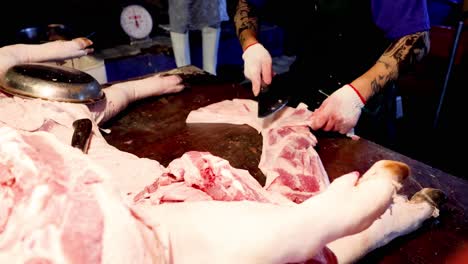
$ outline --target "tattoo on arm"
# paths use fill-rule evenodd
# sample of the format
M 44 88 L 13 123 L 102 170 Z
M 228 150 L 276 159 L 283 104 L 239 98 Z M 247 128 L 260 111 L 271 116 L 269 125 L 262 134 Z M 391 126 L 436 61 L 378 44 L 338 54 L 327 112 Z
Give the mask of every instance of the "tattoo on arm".
M 393 42 L 385 51 L 377 62 L 384 65 L 387 71 L 384 75 L 380 75 L 371 82 L 371 86 L 374 93 L 379 92 L 389 81 L 397 79 L 401 71 L 406 67 L 413 65 L 424 57 L 428 53 L 430 44 L 428 31 L 424 31 L 405 36 Z
M 374 79 L 371 83 L 371 87 L 374 94 L 382 90 L 385 85 L 390 79 L 391 76 L 386 74 L 387 75 L 378 75 L 378 77 Z
M 236 10 L 236 13 L 234 17 L 234 20 L 237 34 L 242 45 L 245 40 L 242 36 L 241 33 L 245 30 L 252 30 L 253 32 L 257 32 L 258 26 L 258 20 L 256 16 L 255 17 L 255 12 L 253 8 L 247 3 L 247 0 L 239 0 L 238 3 Z
M 426 31 L 405 36 L 397 40 L 390 45 L 386 50 L 382 56 L 391 57 L 399 64 L 407 63 L 412 64 L 420 60 L 428 53 L 429 49 L 429 33 Z
M 380 59 L 376 62 L 379 63 L 380 63 L 384 65 L 387 70 L 390 69 L 391 66 L 390 63 L 387 62 L 382 60 L 383 59 Z

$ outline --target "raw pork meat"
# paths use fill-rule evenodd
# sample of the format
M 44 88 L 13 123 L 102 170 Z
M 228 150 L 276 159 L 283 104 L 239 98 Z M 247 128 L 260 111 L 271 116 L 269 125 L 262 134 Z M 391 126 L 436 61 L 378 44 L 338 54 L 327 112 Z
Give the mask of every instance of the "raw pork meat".
M 237 202 L 213 204 L 209 202 L 177 203 L 181 206 L 171 207 L 171 203 L 156 206 L 149 203 L 137 203 L 129 209 L 113 188 L 111 174 L 97 165 L 79 151 L 58 142 L 52 134 L 44 132 L 19 132 L 4 126 L 0 131 L 0 184 L 1 202 L 0 263 L 162 263 L 166 261 L 188 263 L 201 259 L 234 263 L 246 258 L 248 263 L 254 263 L 263 258 L 276 260 L 268 263 L 281 263 L 281 259 L 302 259 L 316 250 L 310 263 L 324 263 L 333 259 L 328 249 L 319 250 L 325 242 L 342 233 L 348 234 L 348 228 L 332 230 L 321 226 L 335 226 L 336 222 L 327 220 L 358 211 L 363 200 L 369 201 L 369 197 L 380 198 L 371 201 L 377 204 L 385 204 L 393 192 L 393 184 L 384 178 L 376 181 L 366 180 L 356 187 L 357 173 L 342 177 L 329 187 L 328 191 L 301 204 L 297 205 L 285 199 L 277 205 L 268 203 Z M 234 198 L 248 200 L 265 199 L 262 194 L 263 189 L 255 182 L 244 184 L 242 188 L 253 187 L 240 195 L 239 188 L 229 189 L 237 184 L 209 184 L 218 181 L 211 176 L 216 173 L 226 175 L 230 168 L 226 162 L 207 154 L 187 153 L 185 157 L 177 160 L 171 165 L 174 175 L 162 180 L 172 181 L 184 178 L 205 189 L 205 193 L 221 199 L 228 199 L 226 193 L 234 194 Z M 335 207 L 349 201 L 346 210 L 323 215 L 323 208 Z M 194 246 L 197 242 L 216 246 L 206 252 Z M 247 255 L 236 255 L 235 249 L 246 249 Z M 235 232 L 235 241 L 221 234 Z M 278 227 L 284 231 L 272 233 L 273 227 Z M 371 234 L 377 234 L 382 227 L 376 224 L 377 229 Z M 431 208 L 430 204 L 424 203 L 427 213 Z M 242 240 L 255 233 L 255 239 Z M 256 240 L 268 242 L 254 246 Z M 384 240 L 380 239 L 372 245 L 367 244 L 365 249 Z M 315 238 L 320 232 L 325 240 Z M 192 255 L 182 254 L 187 248 Z M 166 186 L 174 186 L 185 182 L 177 182 Z M 347 238 L 348 246 L 355 240 Z M 281 250 L 271 254 L 273 247 Z M 200 172 L 205 173 L 205 177 L 197 177 Z M 360 219 L 358 214 L 353 213 L 354 219 Z M 289 242 L 280 247 L 285 238 Z M 363 210 L 364 215 L 373 211 Z M 347 250 L 348 254 L 359 252 Z M 379 197 L 383 191 L 388 194 Z M 346 224 L 353 226 L 353 220 Z M 236 170 L 231 174 L 236 178 Z
M 132 214 L 129 208 L 125 206 L 108 177 L 108 172 L 93 163 L 78 150 L 60 143 L 53 135 L 45 132 L 22 133 L 7 127 L 0 127 L 0 134 L 0 213 L 0 263 L 150 263 L 154 260 L 152 254 L 153 250 L 147 247 L 145 239 L 152 241 L 152 247 L 158 247 L 158 243 L 150 230 Z
M 198 152 L 193 151 L 185 153 L 182 157 L 171 162 L 167 167 L 167 171 L 152 184 L 148 186 L 134 198 L 136 203 L 150 200 L 151 204 L 156 204 L 168 202 L 199 201 L 213 200 L 222 201 L 240 201 L 244 200 L 273 203 L 278 204 L 288 204 L 288 200 L 279 195 L 265 191 L 253 177 L 245 170 L 238 169 L 231 167 L 228 161 L 212 155 L 206 152 Z
M 129 102 L 149 96 L 178 91 L 183 88 L 175 78 L 155 76 L 141 80 L 114 85 L 106 89 L 106 102 L 88 107 L 81 105 L 65 104 L 0 96 L 0 263 L 155 263 L 187 257 L 190 264 L 196 257 L 213 261 L 213 255 L 225 260 L 222 249 L 244 248 L 258 255 L 258 246 L 265 245 L 267 255 L 289 254 L 295 259 L 300 251 L 310 257 L 313 251 L 306 244 L 321 248 L 325 240 L 317 238 L 317 234 L 338 231 L 335 221 L 324 221 L 323 216 L 333 216 L 337 213 L 323 215 L 341 194 L 347 203 L 350 197 L 337 187 L 326 202 L 314 198 L 298 206 L 281 196 L 274 196 L 277 190 L 298 203 L 328 181 L 326 176 L 314 182 L 309 174 L 320 173 L 320 160 L 311 153 L 316 142 L 314 137 L 306 131 L 308 111 L 302 106 L 297 109 L 289 108 L 267 119 L 259 120 L 256 116 L 256 103 L 248 100 L 233 100 L 232 104 L 245 107 L 238 123 L 245 123 L 255 127 L 264 137 L 273 147 L 261 154 L 276 163 L 282 163 L 289 170 L 294 169 L 293 177 L 276 172 L 275 167 L 267 168 L 267 162 L 261 165 L 269 178 L 269 192 L 264 190 L 244 171 L 231 168 L 227 162 L 206 153 L 191 152 L 176 160 L 166 170 L 155 161 L 139 158 L 108 145 L 100 135 L 97 125 L 126 107 Z M 335 241 L 334 250 L 342 259 L 350 261 L 356 256 L 391 239 L 382 229 L 388 227 L 399 232 L 413 230 L 426 218 L 433 208 L 427 203 L 421 203 L 419 218 L 406 218 L 408 228 L 403 230 L 394 214 L 385 214 L 383 223 L 375 222 L 373 231 L 360 233 L 359 238 L 349 237 Z M 90 43 L 69 42 L 52 43 L 62 48 L 50 49 L 50 44 L 34 46 L 19 45 L 0 49 L 0 75 L 9 66 L 17 63 L 75 56 Z M 94 122 L 94 130 L 88 156 L 68 146 L 73 132 L 72 122 L 79 118 L 91 118 Z M 234 233 L 242 238 L 231 241 L 207 224 L 207 220 L 214 221 L 221 231 L 244 231 Z M 196 243 L 186 243 L 195 255 L 177 255 L 179 243 L 192 236 Z M 264 203 L 246 202 L 217 203 L 214 209 L 214 201 L 195 203 L 167 203 L 182 201 L 204 201 L 213 199 L 262 201 Z M 214 250 L 201 251 L 193 245 L 205 238 L 214 242 Z M 245 242 L 257 242 L 248 238 L 254 233 L 267 241 L 247 248 Z M 286 242 L 271 230 L 284 230 L 292 243 Z M 285 142 L 290 142 L 304 154 L 292 155 Z M 354 245 L 362 241 L 370 241 L 361 248 L 350 247 L 344 250 L 340 245 Z M 210 121 L 226 119 L 232 124 L 232 117 L 214 114 Z M 353 208 L 365 214 L 369 212 L 358 207 L 347 206 L 341 213 Z M 199 234 L 190 225 L 204 227 L 207 232 Z M 321 220 L 335 228 L 316 228 Z M 130 210 L 114 187 L 128 199 Z M 181 240 L 171 240 L 178 232 L 183 235 Z M 369 190 L 382 194 L 381 189 L 375 186 Z M 243 257 L 236 254 L 230 260 L 235 262 Z M 163 218 L 170 221 L 164 225 L 157 224 Z M 202 121 L 209 112 L 200 116 Z M 174 223 L 182 224 L 171 229 Z M 325 255 L 317 254 L 315 260 Z M 304 240 L 296 240 L 302 234 Z M 195 222 L 198 216 L 203 221 Z M 382 238 L 374 234 L 385 234 Z M 281 218 L 287 222 L 276 221 Z M 166 204 L 153 206 L 162 202 Z
M 318 155 L 314 148 L 317 142 L 316 138 L 309 130 L 311 113 L 305 104 L 301 104 L 296 108 L 287 107 L 281 111 L 265 119 L 257 118 L 257 103 L 251 100 L 239 99 L 227 100 L 204 107 L 191 112 L 187 118 L 186 123 L 216 123 L 247 124 L 258 130 L 263 135 L 263 142 L 262 153 L 259 167 L 267 178 L 265 188 L 270 191 L 281 194 L 294 202 L 299 203 L 312 196 L 324 190 L 329 183 L 329 179 Z
M 90 111 L 86 105 L 65 103 L 46 101 L 38 99 L 26 99 L 15 97 L 7 97 L 0 92 L 0 127 L 5 126 L 12 127 L 21 131 L 43 131 L 51 133 L 56 137 L 64 144 L 69 145 L 73 134 L 73 121 L 77 119 L 88 118 L 94 121 L 102 117 L 106 111 Z M 123 152 L 108 144 L 102 136 L 96 123 L 97 122 L 93 122 L 94 125 L 88 155 L 92 159 L 98 161 L 100 165 L 113 171 L 113 179 L 114 183 L 122 193 L 128 195 L 131 201 L 134 195 L 142 190 L 145 186 L 149 184 L 163 172 L 164 168 L 157 161 L 144 158 L 140 158 L 127 152 Z M 108 99 L 107 103 L 111 105 L 119 99 L 110 90 L 105 92 Z
M 81 113 L 89 117 L 99 116 L 101 112 L 91 112 L 82 106 L 44 102 L 41 107 L 30 113 L 42 113 L 44 122 L 38 129 L 47 132 L 21 133 L 8 129 L 0 119 L 1 156 L 0 169 L 1 189 L 0 222 L 2 230 L 0 234 L 0 263 L 48 261 L 62 263 L 145 263 L 169 260 L 167 249 L 159 246 L 172 244 L 171 235 L 178 230 L 168 225 L 157 225 L 159 215 L 148 208 L 159 207 L 152 203 L 182 201 L 199 201 L 215 199 L 238 200 L 250 200 L 259 199 L 265 202 L 291 206 L 291 202 L 264 190 L 244 171 L 231 168 L 228 162 L 204 153 L 188 153 L 168 166 L 164 176 L 157 178 L 164 171 L 156 161 L 140 159 L 133 155 L 119 151 L 105 142 L 95 130 L 88 157 L 68 146 L 72 131 L 69 122 Z M 372 232 L 364 232 L 357 239 L 351 238 L 336 242 L 334 251 L 345 260 L 347 256 L 356 256 L 387 239 L 374 236 L 383 226 L 378 223 Z M 356 250 L 344 250 L 340 245 L 353 243 L 373 236 L 372 243 Z M 136 204 L 131 204 L 131 212 L 113 189 L 117 185 L 121 193 L 129 194 L 129 203 L 134 200 L 134 194 L 141 192 Z M 408 223 L 407 233 L 415 228 L 430 215 L 425 214 Z M 325 250 L 315 255 L 314 260 L 323 262 L 330 257 L 329 251 Z M 112 172 L 108 175 L 91 162 L 89 157 Z M 186 225 L 193 224 L 193 219 L 184 218 L 180 221 Z M 430 212 L 431 208 L 428 203 L 423 203 L 425 212 Z M 214 238 L 218 235 L 212 231 L 203 235 Z M 76 218 L 87 225 L 72 224 Z M 228 206 L 219 204 L 223 210 L 229 211 Z M 190 209 L 192 203 L 185 203 L 184 208 Z M 238 219 L 245 219 L 248 215 L 240 214 Z M 66 246 L 59 246 L 65 241 L 72 241 Z M 28 102 L 18 100 L 19 107 Z M 7 102 L 9 98 L 0 98 L 0 102 Z M 193 202 L 193 209 L 202 204 Z M 44 112 L 49 106 L 54 111 Z M 396 215 L 390 215 L 390 219 L 395 219 Z M 38 219 L 31 224 L 31 218 Z M 53 162 L 62 158 L 63 162 Z M 182 208 L 178 214 L 184 215 Z M 58 142 L 53 135 L 63 142 Z M 270 220 L 273 225 L 277 220 Z M 313 146 L 313 138 L 309 138 Z M 31 171 L 26 174 L 22 170 Z M 155 180 L 155 184 L 147 185 Z M 29 175 L 26 181 L 24 175 Z M 401 228 L 397 225 L 391 228 Z

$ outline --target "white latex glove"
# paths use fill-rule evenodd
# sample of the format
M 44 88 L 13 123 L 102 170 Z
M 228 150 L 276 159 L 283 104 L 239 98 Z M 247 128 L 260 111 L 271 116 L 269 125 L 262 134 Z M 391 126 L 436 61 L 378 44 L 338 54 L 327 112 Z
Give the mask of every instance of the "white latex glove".
M 322 129 L 325 131 L 337 131 L 343 134 L 350 132 L 355 126 L 360 117 L 362 108 L 365 105 L 359 96 L 350 85 L 345 85 L 333 93 L 322 103 L 320 107 L 313 112 L 312 117 L 312 122 L 311 126 L 313 130 Z
M 256 43 L 245 50 L 242 56 L 244 63 L 244 73 L 245 77 L 252 81 L 252 90 L 255 96 L 259 95 L 261 84 L 263 83 L 267 84 L 267 85 L 271 83 L 273 75 L 272 64 L 272 60 L 271 56 L 267 50 L 260 43 Z

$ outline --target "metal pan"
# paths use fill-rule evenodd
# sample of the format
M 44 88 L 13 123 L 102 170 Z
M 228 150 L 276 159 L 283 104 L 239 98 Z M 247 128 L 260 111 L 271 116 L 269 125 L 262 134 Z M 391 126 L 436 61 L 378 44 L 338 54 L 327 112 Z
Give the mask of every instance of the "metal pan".
M 27 27 L 22 29 L 16 33 L 16 43 L 33 44 L 38 44 L 58 40 L 70 40 L 79 36 L 70 26 L 63 24 L 50 24 L 46 26 L 35 26 Z
M 75 103 L 90 104 L 104 99 L 105 95 L 101 86 L 95 78 L 84 72 L 68 67 L 51 65 L 43 63 L 30 63 L 26 64 L 21 64 L 11 67 L 6 73 L 0 89 L 6 93 L 21 97 L 34 98 L 38 98 L 46 100 Z

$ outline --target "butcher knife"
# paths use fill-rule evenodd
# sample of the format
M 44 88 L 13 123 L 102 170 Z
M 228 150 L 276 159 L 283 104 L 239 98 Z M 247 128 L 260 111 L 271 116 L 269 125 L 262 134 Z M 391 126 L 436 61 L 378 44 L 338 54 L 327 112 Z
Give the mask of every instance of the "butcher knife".
M 72 141 L 71 143 L 72 147 L 78 148 L 84 152 L 86 154 L 88 150 L 90 139 L 90 138 L 92 131 L 92 123 L 90 119 L 86 118 L 82 119 L 76 120 L 73 122 L 74 132 L 72 137 Z
M 263 118 L 268 116 L 280 110 L 285 106 L 286 106 L 290 99 L 290 95 L 287 95 L 284 90 L 282 92 L 281 87 L 272 85 L 262 85 L 260 93 L 257 97 L 258 105 L 258 117 Z

